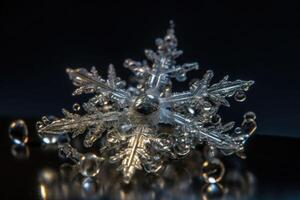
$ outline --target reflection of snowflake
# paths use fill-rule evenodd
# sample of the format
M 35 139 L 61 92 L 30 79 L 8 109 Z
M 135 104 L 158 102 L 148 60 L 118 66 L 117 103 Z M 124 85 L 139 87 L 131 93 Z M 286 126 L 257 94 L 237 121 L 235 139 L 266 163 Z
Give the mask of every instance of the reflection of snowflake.
M 181 65 L 176 64 L 176 60 L 183 52 L 177 49 L 177 39 L 174 34 L 173 23 L 163 39 L 156 39 L 157 51 L 145 50 L 145 54 L 151 65 L 147 61 L 139 62 L 128 59 L 124 62 L 124 66 L 132 71 L 134 75 L 132 79 L 133 83 L 130 87 L 126 87 L 126 83 L 116 76 L 114 67 L 110 64 L 107 81 L 102 78 L 94 67 L 89 71 L 83 68 L 75 69 L 67 69 L 70 78 L 77 88 L 72 95 L 92 93 L 96 95 L 81 106 L 87 114 L 81 115 L 63 110 L 64 118 L 49 121 L 46 117 L 43 121 L 38 123 L 38 131 L 41 135 L 48 134 L 72 133 L 73 138 L 85 132 L 84 146 L 88 148 L 93 146 L 95 141 L 102 140 L 100 153 L 102 158 L 114 163 L 120 163 L 120 169 L 128 183 L 137 169 L 144 169 L 148 172 L 155 172 L 159 170 L 166 159 L 173 158 L 188 154 L 196 145 L 205 142 L 212 148 L 218 149 L 226 155 L 242 151 L 244 143 L 249 135 L 239 127 L 232 133 L 226 133 L 234 127 L 234 122 L 222 124 L 221 119 L 217 113 L 220 105 L 229 106 L 229 102 L 225 98 L 235 95 L 236 100 L 241 101 L 245 100 L 245 93 L 254 82 L 241 80 L 229 81 L 227 76 L 219 82 L 214 84 L 210 83 L 213 76 L 213 71 L 207 71 L 201 80 L 192 81 L 188 92 L 172 93 L 172 83 L 170 79 L 174 78 L 178 81 L 186 81 L 186 72 L 198 69 L 198 63 L 188 63 Z M 69 144 L 65 144 L 62 148 L 67 156 L 78 162 L 80 155 Z M 74 105 L 74 110 L 79 111 L 79 105 Z

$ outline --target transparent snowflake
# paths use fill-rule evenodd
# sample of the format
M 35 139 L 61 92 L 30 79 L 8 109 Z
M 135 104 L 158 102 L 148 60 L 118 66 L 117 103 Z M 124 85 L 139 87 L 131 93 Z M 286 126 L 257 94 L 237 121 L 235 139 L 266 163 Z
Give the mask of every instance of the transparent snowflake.
M 42 137 L 51 134 L 58 135 L 71 133 L 73 138 L 85 133 L 83 144 L 87 148 L 92 147 L 96 141 L 101 140 L 97 155 L 79 153 L 70 143 L 61 143 L 58 147 L 65 156 L 82 165 L 83 171 L 98 169 L 102 165 L 90 166 L 94 163 L 106 161 L 119 165 L 118 170 L 122 171 L 125 182 L 129 182 L 137 170 L 143 169 L 147 172 L 154 173 L 162 169 L 167 160 L 178 158 L 188 154 L 199 144 L 207 144 L 212 152 L 218 150 L 226 155 L 242 152 L 245 142 L 253 131 L 247 131 L 243 128 L 238 127 L 231 131 L 234 126 L 233 122 L 223 124 L 219 115 L 217 114 L 220 106 L 230 106 L 226 98 L 234 96 L 237 101 L 243 101 L 246 97 L 244 93 L 255 81 L 229 80 L 227 75 L 218 83 L 210 84 L 214 73 L 209 69 L 201 80 L 191 81 L 189 91 L 176 93 L 172 92 L 172 80 L 185 81 L 187 72 L 198 69 L 198 63 L 186 63 L 182 65 L 177 65 L 176 60 L 183 52 L 177 49 L 177 39 L 174 34 L 174 26 L 172 22 L 165 37 L 156 39 L 157 51 L 145 50 L 145 55 L 148 61 L 139 62 L 129 59 L 125 60 L 124 66 L 133 72 L 132 84 L 126 88 L 126 82 L 117 77 L 113 65 L 109 65 L 107 79 L 103 79 L 94 67 L 89 71 L 83 68 L 66 70 L 73 83 L 77 88 L 72 95 L 78 95 L 91 93 L 95 96 L 82 105 L 85 115 L 79 115 L 80 104 L 73 105 L 74 113 L 63 109 L 64 118 L 50 120 L 44 116 L 42 121 L 37 123 L 38 132 Z M 250 114 L 252 122 L 255 118 L 254 114 Z

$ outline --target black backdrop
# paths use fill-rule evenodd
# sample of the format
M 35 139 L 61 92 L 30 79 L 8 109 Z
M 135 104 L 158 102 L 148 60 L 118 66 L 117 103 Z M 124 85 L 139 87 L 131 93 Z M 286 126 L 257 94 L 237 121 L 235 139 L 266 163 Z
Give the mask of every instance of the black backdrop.
M 251 79 L 256 81 L 256 85 L 250 91 L 246 103 L 240 104 L 232 102 L 232 109 L 225 109 L 221 112 L 229 113 L 234 120 L 238 120 L 244 111 L 253 110 L 258 114 L 259 134 L 270 134 L 290 136 L 299 136 L 298 131 L 299 99 L 300 93 L 298 87 L 299 66 L 300 34 L 299 6 L 291 1 L 233 1 L 222 3 L 213 0 L 207 1 L 186 1 L 179 3 L 172 1 L 145 1 L 135 4 L 124 1 L 108 5 L 101 1 L 62 1 L 58 3 L 51 1 L 34 1 L 15 2 L 8 0 L 1 2 L 0 63 L 0 118 L 36 118 L 46 114 L 54 114 L 59 115 L 61 107 L 71 108 L 73 103 L 81 100 L 77 97 L 70 97 L 73 88 L 65 73 L 65 67 L 90 67 L 95 65 L 101 73 L 105 74 L 106 68 L 109 63 L 115 64 L 117 71 L 122 78 L 126 79 L 129 74 L 122 66 L 123 60 L 129 57 L 138 60 L 143 59 L 143 48 L 154 48 L 154 38 L 164 35 L 170 19 L 175 21 L 177 35 L 179 39 L 179 46 L 185 52 L 179 62 L 198 61 L 201 67 L 198 73 L 190 73 L 189 78 L 201 76 L 205 70 L 212 68 L 215 72 L 215 82 L 228 73 L 232 79 Z

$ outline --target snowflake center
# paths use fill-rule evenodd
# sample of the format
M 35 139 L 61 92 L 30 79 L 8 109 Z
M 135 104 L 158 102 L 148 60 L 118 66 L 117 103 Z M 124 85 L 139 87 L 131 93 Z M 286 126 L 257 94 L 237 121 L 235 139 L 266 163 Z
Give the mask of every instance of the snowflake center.
M 139 113 L 145 115 L 149 115 L 153 113 L 158 111 L 160 106 L 159 103 L 159 101 L 155 96 L 147 94 L 143 94 L 136 99 L 134 103 L 134 109 Z

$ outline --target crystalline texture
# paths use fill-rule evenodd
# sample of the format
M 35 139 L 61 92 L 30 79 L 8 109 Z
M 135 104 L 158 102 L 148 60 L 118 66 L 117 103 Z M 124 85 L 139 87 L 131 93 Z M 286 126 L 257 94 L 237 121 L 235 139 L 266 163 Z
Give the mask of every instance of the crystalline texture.
M 219 107 L 223 105 L 229 107 L 228 97 L 244 94 L 254 83 L 254 81 L 244 81 L 240 80 L 230 81 L 228 75 L 217 83 L 212 84 L 213 73 L 210 69 L 205 73 L 202 79 L 192 82 L 188 91 L 177 93 L 172 92 L 172 80 L 185 81 L 187 72 L 198 69 L 198 63 L 187 63 L 180 65 L 176 63 L 176 58 L 180 56 L 183 52 L 177 49 L 177 40 L 175 36 L 174 26 L 172 22 L 170 27 L 165 37 L 156 39 L 157 51 L 145 50 L 145 55 L 148 61 L 139 62 L 131 59 L 125 60 L 124 67 L 132 71 L 136 85 L 126 86 L 126 82 L 117 77 L 113 64 L 109 66 L 107 79 L 103 79 L 94 67 L 89 71 L 83 68 L 66 70 L 76 89 L 72 95 L 78 95 L 90 93 L 96 95 L 81 106 L 87 114 L 81 115 L 63 110 L 64 117 L 50 122 L 39 122 L 38 131 L 41 135 L 46 134 L 55 134 L 70 133 L 74 137 L 85 133 L 84 146 L 88 148 L 93 146 L 98 139 L 103 141 L 99 147 L 100 151 L 98 157 L 104 160 L 119 164 L 118 170 L 122 171 L 125 183 L 130 181 L 136 170 L 143 169 L 148 172 L 155 173 L 161 169 L 165 160 L 180 157 L 187 154 L 198 144 L 207 143 L 210 147 L 218 149 L 226 155 L 241 152 L 250 134 L 238 127 L 235 131 L 231 131 L 234 126 L 233 122 L 222 124 L 218 114 Z M 59 147 L 64 154 L 75 162 L 79 162 L 82 156 L 79 152 L 68 144 Z M 167 133 L 162 127 L 167 124 L 169 125 Z

